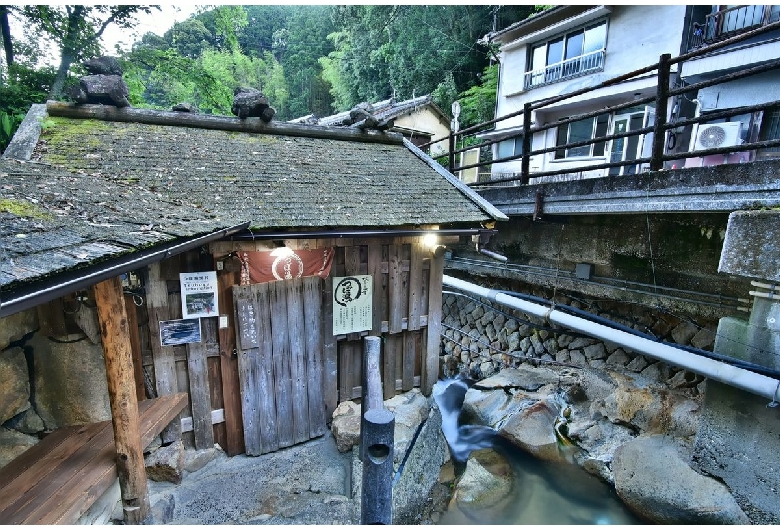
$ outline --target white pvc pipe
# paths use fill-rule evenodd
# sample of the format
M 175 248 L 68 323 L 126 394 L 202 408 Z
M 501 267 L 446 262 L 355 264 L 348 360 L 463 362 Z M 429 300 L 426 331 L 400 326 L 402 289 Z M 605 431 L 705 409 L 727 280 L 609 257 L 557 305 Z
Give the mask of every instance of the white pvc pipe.
M 618 344 L 631 350 L 743 390 L 766 398 L 774 402 L 780 402 L 780 381 L 775 379 L 671 346 L 587 320 L 558 310 L 511 296 L 493 289 L 486 288 L 452 277 L 444 275 L 443 284 L 521 311 L 525 313 L 602 340 Z

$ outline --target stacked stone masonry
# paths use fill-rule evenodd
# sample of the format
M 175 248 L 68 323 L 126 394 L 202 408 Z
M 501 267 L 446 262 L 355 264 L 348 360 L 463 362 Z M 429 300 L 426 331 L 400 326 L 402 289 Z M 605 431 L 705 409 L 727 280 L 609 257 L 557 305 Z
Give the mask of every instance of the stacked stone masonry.
M 614 344 L 552 327 L 538 319 L 488 301 L 455 294 L 445 294 L 443 298 L 441 372 L 446 378 L 461 374 L 477 380 L 491 376 L 506 367 L 516 367 L 524 363 L 537 365 L 549 363 L 621 372 L 633 372 L 673 388 L 694 388 L 698 393 L 703 379 L 698 375 L 633 352 Z M 561 297 L 559 293 L 556 300 L 560 303 L 590 312 L 653 336 L 663 341 L 711 351 L 714 343 L 716 322 L 695 323 L 680 316 L 659 312 L 653 309 L 612 302 L 590 303 L 586 306 L 578 301 Z M 550 293 L 539 292 L 534 295 L 550 299 Z

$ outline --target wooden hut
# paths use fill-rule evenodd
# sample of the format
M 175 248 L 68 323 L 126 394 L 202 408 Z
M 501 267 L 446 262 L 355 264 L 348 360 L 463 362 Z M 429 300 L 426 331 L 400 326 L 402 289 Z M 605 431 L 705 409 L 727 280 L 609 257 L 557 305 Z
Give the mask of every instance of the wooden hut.
M 0 327 L 17 317 L 31 330 L 53 339 L 82 333 L 103 346 L 112 420 L 98 418 L 85 426 L 60 425 L 46 448 L 34 447 L 6 466 L 0 479 L 0 522 L 74 522 L 118 476 L 127 521 L 143 521 L 149 508 L 142 451 L 160 431 L 164 444 L 182 437 L 187 447 L 206 448 L 217 442 L 230 454 L 268 452 L 321 435 L 337 402 L 360 397 L 361 335 L 383 336 L 383 382 L 385 397 L 419 386 L 427 394 L 438 376 L 443 248 L 449 238 L 472 237 L 503 215 L 398 134 L 171 112 L 52 102 L 33 107 L 0 163 Z M 45 510 L 33 509 L 43 496 L 48 499 Z

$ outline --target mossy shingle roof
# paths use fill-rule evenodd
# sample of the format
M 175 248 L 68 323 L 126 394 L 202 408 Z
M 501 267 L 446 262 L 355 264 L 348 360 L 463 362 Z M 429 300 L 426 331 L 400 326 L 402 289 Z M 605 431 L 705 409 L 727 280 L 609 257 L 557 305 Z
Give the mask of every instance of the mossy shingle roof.
M 253 230 L 409 227 L 419 225 L 470 226 L 502 216 L 415 148 L 398 140 L 391 142 L 327 138 L 328 134 L 296 134 L 306 126 L 296 125 L 293 134 L 281 134 L 269 126 L 257 132 L 167 124 L 181 118 L 181 113 L 153 113 L 158 121 L 90 119 L 55 116 L 51 104 L 29 161 L 0 160 L 0 289 L 16 281 L 23 281 L 165 242 L 207 234 L 247 222 Z M 145 116 L 142 110 L 132 109 L 132 116 Z M 218 118 L 219 123 L 240 119 Z

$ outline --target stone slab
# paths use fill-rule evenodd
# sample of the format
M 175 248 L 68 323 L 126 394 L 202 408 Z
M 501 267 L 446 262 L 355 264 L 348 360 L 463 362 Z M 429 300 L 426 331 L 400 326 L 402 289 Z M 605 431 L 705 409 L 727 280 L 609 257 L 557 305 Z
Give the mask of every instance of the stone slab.
M 780 211 L 774 210 L 757 210 L 755 211 L 735 211 L 730 214 L 719 266 L 719 272 L 772 281 L 780 281 Z

